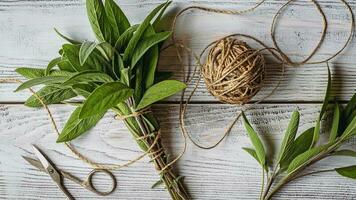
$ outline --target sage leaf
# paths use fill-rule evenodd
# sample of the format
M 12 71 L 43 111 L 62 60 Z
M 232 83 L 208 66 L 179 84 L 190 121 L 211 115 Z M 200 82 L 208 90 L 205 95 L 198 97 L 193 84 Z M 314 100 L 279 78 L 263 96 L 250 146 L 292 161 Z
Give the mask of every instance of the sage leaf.
M 133 90 L 130 88 L 119 82 L 109 82 L 111 83 L 106 83 L 96 88 L 88 97 L 84 103 L 78 118 L 82 119 L 86 118 L 105 112 L 112 107 L 113 107 L 119 103 L 124 101 L 133 95 Z
M 308 129 L 298 136 L 292 144 L 290 148 L 290 153 L 289 155 L 284 157 L 280 162 L 280 167 L 283 171 L 287 169 L 292 160 L 309 149 L 312 143 L 314 131 L 314 127 Z
M 143 69 L 143 75 L 145 80 L 144 87 L 146 90 L 154 84 L 155 73 L 158 62 L 159 56 L 159 51 L 158 46 L 157 44 L 153 46 L 144 54 L 143 61 L 145 67 Z M 155 34 L 157 34 L 156 33 L 152 25 L 149 25 L 146 30 L 144 34 L 144 38 L 149 37 Z
M 141 38 L 142 35 L 146 29 L 149 25 L 151 21 L 156 15 L 165 5 L 167 3 L 164 3 L 160 5 L 153 10 L 151 12 L 139 26 L 135 32 L 135 33 L 129 42 L 124 52 L 124 54 L 123 58 L 124 62 L 128 61 L 132 56 L 132 54 L 133 54 L 137 44 Z
M 350 117 L 351 113 L 353 113 L 356 109 L 356 92 L 352 97 L 351 99 L 346 106 L 344 110 L 344 111 L 346 118 L 346 119 Z
M 336 168 L 335 171 L 342 176 L 354 179 L 356 179 L 356 165 L 354 165 L 352 166 L 344 167 L 340 168 Z
M 107 23 L 106 14 L 104 8 L 104 6 L 101 0 L 86 0 L 86 4 L 88 16 L 92 29 L 95 34 L 96 38 L 101 42 L 105 42 L 106 41 L 110 43 L 112 42 L 112 33 L 111 26 Z
M 73 90 L 79 95 L 80 95 L 86 98 L 94 91 L 97 86 L 95 84 L 89 83 L 79 83 L 72 85 Z
M 33 95 L 27 99 L 24 105 L 30 107 L 41 107 L 43 106 L 39 99 L 37 98 L 40 98 L 45 105 L 53 104 L 56 103 L 60 103 L 61 101 L 69 99 L 74 97 L 78 95 L 69 87 L 64 88 L 54 85 L 49 85 L 51 86 L 46 86 L 41 89 L 37 92 L 36 91 L 36 95 Z
M 330 99 L 331 81 L 331 74 L 329 66 L 327 67 L 328 71 L 328 75 L 327 88 L 326 90 L 324 99 L 322 107 L 318 118 L 316 124 L 314 131 L 313 142 L 311 146 L 312 147 L 318 142 L 320 134 L 320 122 L 326 110 Z
M 135 87 L 134 94 L 135 102 L 140 102 L 143 92 L 142 81 L 143 83 L 143 69 L 142 71 L 143 65 L 141 60 L 137 65 L 135 71 L 136 69 L 135 76 Z
M 98 51 L 99 50 L 93 50 L 93 52 L 88 57 L 86 62 L 82 65 L 80 64 L 79 57 L 80 46 L 76 45 L 66 44 L 62 47 L 70 63 L 75 69 L 75 71 L 79 72 L 89 70 L 97 70 L 102 72 L 106 72 L 110 69 L 110 64 L 102 57 Z
M 108 82 L 112 82 L 113 80 L 110 76 L 104 73 L 96 71 L 84 71 L 74 75 L 64 82 L 63 81 L 62 86 L 71 85 L 76 83 L 80 83 L 97 82 L 103 82 L 101 83 Z
M 186 88 L 185 84 L 179 81 L 173 80 L 167 80 L 156 84 L 149 88 L 144 94 L 141 100 L 135 109 L 138 110 L 145 108 L 150 105 L 156 102 L 166 98 Z
M 152 25 L 156 31 L 158 30 L 158 26 L 160 25 L 161 20 L 164 13 L 168 7 L 172 2 L 173 1 L 167 1 L 165 5 L 160 12 L 152 24 Z
M 291 119 L 288 126 L 284 137 L 282 141 L 281 145 L 277 158 L 277 163 L 280 164 L 281 160 L 288 156 L 289 156 L 291 148 L 292 145 L 296 136 L 299 124 L 300 115 L 298 111 L 294 111 L 292 115 Z
M 120 71 L 125 68 L 124 65 L 123 61 L 120 54 L 116 53 L 114 53 L 114 56 L 112 60 L 112 70 L 114 74 L 114 75 L 118 81 L 120 78 Z
M 63 56 L 61 61 L 58 63 L 57 64 L 60 70 L 64 71 L 75 72 L 76 72 L 76 70 L 65 56 Z
M 301 154 L 296 157 L 290 164 L 287 171 L 289 173 L 291 173 L 298 169 L 302 166 L 305 166 L 305 164 L 308 164 L 311 160 L 331 146 L 331 144 L 327 144 L 325 145 L 324 145 L 312 148 Z
M 267 164 L 266 166 L 263 162 L 262 164 L 259 159 L 255 150 L 250 148 L 241 148 L 244 150 L 254 158 L 267 172 L 268 170 Z
M 164 183 L 163 182 L 161 179 L 159 180 L 152 185 L 151 188 L 152 189 L 156 188 Z
M 107 16 L 108 20 L 113 28 L 115 35 L 119 36 L 121 34 L 130 27 L 130 25 L 129 21 L 123 12 L 117 4 L 112 0 L 105 0 L 105 9 Z M 115 42 L 117 39 L 116 37 Z
M 342 135 L 342 139 L 345 140 L 349 139 L 355 135 L 356 135 L 356 116 L 355 116 L 348 126 L 346 128 Z
M 333 156 L 343 156 L 356 157 L 356 152 L 351 150 L 345 149 L 343 150 L 339 150 L 332 153 Z
M 90 117 L 83 119 L 78 118 L 82 108 L 83 107 L 77 107 L 71 115 L 67 121 L 65 126 L 59 136 L 57 140 L 57 143 L 70 141 L 78 137 L 96 125 L 100 119 L 104 116 L 105 112 L 94 115 Z
M 34 68 L 22 67 L 21 68 L 17 68 L 15 71 L 19 74 L 28 79 L 36 78 L 45 76 L 45 69 Z
M 81 42 L 74 40 L 66 36 L 61 33 L 55 28 L 54 27 L 55 32 L 61 37 L 65 40 L 72 44 L 81 44 Z
M 134 67 L 136 64 L 147 51 L 153 46 L 167 39 L 171 34 L 171 32 L 169 31 L 164 32 L 158 33 L 146 38 L 144 38 L 138 43 L 132 56 L 131 67 Z
M 111 45 L 110 43 L 106 42 L 102 42 L 97 45 L 97 48 L 100 52 L 106 59 L 107 61 L 111 61 L 113 57 L 115 50 Z
M 48 84 L 61 83 L 65 81 L 68 77 L 64 76 L 46 76 L 44 77 L 40 77 L 29 80 L 21 84 L 15 91 L 15 92 L 30 88 L 31 87 L 38 85 L 44 84 Z
M 132 37 L 134 32 L 136 31 L 139 26 L 139 24 L 135 24 L 129 28 L 123 33 L 120 36 L 117 40 L 115 44 L 115 49 L 117 49 L 120 53 L 124 51 Z
M 262 143 L 260 139 L 255 131 L 250 124 L 245 115 L 244 112 L 242 112 L 243 122 L 248 135 L 255 149 L 256 154 L 259 161 L 262 166 L 265 166 L 266 160 L 266 156 L 264 148 Z
M 45 73 L 45 75 L 49 75 L 51 70 L 56 66 L 57 66 L 60 61 L 61 63 L 62 58 L 61 57 L 57 57 L 59 58 L 56 58 L 50 61 L 48 65 L 47 66 Z
M 80 65 L 83 66 L 83 65 L 86 61 L 89 56 L 93 51 L 96 47 L 98 45 L 94 42 L 86 41 L 81 45 L 79 52 L 79 57 Z
M 334 107 L 334 110 L 332 124 L 329 138 L 329 142 L 334 142 L 336 139 L 338 135 L 339 126 L 340 118 L 340 111 L 339 104 L 336 103 Z

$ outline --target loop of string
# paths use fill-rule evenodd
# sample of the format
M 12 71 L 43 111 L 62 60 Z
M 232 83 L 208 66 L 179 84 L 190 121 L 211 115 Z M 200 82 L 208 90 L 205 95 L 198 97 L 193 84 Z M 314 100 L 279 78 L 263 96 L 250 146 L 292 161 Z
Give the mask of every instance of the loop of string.
M 310 54 L 304 60 L 297 62 L 292 61 L 280 48 L 276 40 L 276 28 L 277 18 L 288 5 L 296 0 L 290 0 L 281 6 L 275 14 L 273 18 L 270 33 L 274 47 L 269 47 L 262 41 L 252 36 L 244 34 L 232 34 L 219 39 L 207 45 L 199 55 L 195 54 L 192 49 L 191 49 L 176 39 L 175 32 L 177 21 L 181 15 L 189 10 L 195 9 L 205 11 L 210 13 L 231 14 L 241 14 L 253 11 L 261 5 L 266 0 L 261 0 L 253 7 L 243 10 L 230 10 L 210 8 L 199 6 L 192 6 L 185 8 L 179 12 L 173 20 L 172 37 L 172 43 L 165 48 L 175 47 L 178 59 L 182 68 L 183 74 L 183 80 L 187 85 L 192 84 L 195 85 L 185 101 L 185 96 L 186 90 L 183 90 L 181 96 L 179 117 L 181 133 L 185 141 L 184 143 L 184 147 L 181 154 L 176 159 L 178 160 L 184 153 L 186 149 L 186 141 L 187 137 L 197 147 L 203 149 L 210 149 L 214 148 L 222 142 L 225 137 L 229 134 L 241 115 L 241 112 L 245 109 L 243 104 L 241 110 L 226 129 L 223 134 L 217 141 L 217 142 L 209 146 L 205 146 L 200 144 L 194 139 L 187 129 L 185 123 L 185 117 L 187 112 L 187 108 L 202 79 L 202 75 L 201 70 L 204 66 L 201 61 L 202 57 L 208 49 L 222 40 L 231 37 L 244 37 L 252 40 L 264 47 L 256 52 L 256 53 L 261 51 L 268 50 L 272 55 L 275 58 L 279 61 L 282 67 L 280 77 L 277 83 L 269 94 L 249 105 L 257 104 L 273 95 L 279 86 L 284 76 L 285 70 L 285 65 L 296 67 L 307 64 L 319 64 L 324 63 L 328 64 L 329 61 L 341 53 L 351 41 L 355 27 L 355 21 L 352 9 L 348 3 L 344 0 L 339 1 L 344 4 L 349 13 L 351 18 L 350 29 L 350 33 L 344 45 L 335 53 L 323 60 L 315 61 L 309 61 L 315 55 L 321 46 L 325 38 L 328 25 L 328 21 L 324 12 L 319 4 L 316 0 L 310 0 L 317 9 L 322 18 L 323 24 L 321 36 L 317 44 Z M 190 65 L 188 65 L 188 75 L 186 72 L 181 53 L 181 51 L 186 51 L 190 57 L 192 55 L 196 63 L 190 76 Z M 195 83 L 192 82 L 198 72 L 198 77 Z M 243 62 L 247 62 L 246 58 Z

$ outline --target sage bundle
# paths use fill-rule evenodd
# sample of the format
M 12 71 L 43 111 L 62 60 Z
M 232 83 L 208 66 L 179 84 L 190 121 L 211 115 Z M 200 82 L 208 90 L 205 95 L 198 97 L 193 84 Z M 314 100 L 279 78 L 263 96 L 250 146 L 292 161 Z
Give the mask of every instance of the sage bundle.
M 328 68 L 328 83 L 325 98 L 319 115 L 316 121 L 315 126 L 304 131 L 296 139 L 299 123 L 300 115 L 298 111 L 294 111 L 280 146 L 279 151 L 274 162 L 274 167 L 270 166 L 272 162 L 266 155 L 266 151 L 260 138 L 243 113 L 244 125 L 252 143 L 254 148 L 242 148 L 261 164 L 262 172 L 262 185 L 260 199 L 265 200 L 271 199 L 284 185 L 298 178 L 313 174 L 325 172 L 334 171 L 343 176 L 356 179 L 356 165 L 324 170 L 309 172 L 304 172 L 306 168 L 325 158 L 333 156 L 347 156 L 356 157 L 356 152 L 349 149 L 341 149 L 343 144 L 356 135 L 356 93 L 344 108 L 337 103 L 334 103 L 331 126 L 328 142 L 324 144 L 318 144 L 322 119 L 327 109 L 330 99 L 331 78 L 330 71 Z M 265 175 L 269 178 L 265 184 Z
M 21 84 L 15 91 L 19 91 L 39 85 L 44 85 L 40 90 L 27 99 L 25 106 L 36 107 L 63 102 L 81 95 L 85 100 L 77 106 L 67 121 L 57 140 L 58 143 L 68 142 L 79 137 L 96 125 L 109 109 L 117 114 L 116 118 L 123 121 L 141 149 L 149 155 L 160 175 L 159 183 L 164 183 L 172 199 L 181 200 L 189 198 L 182 182 L 182 177 L 176 175 L 171 168 L 172 163 L 162 146 L 161 139 L 160 125 L 150 110 L 151 105 L 184 89 L 186 85 L 180 81 L 172 80 L 167 80 L 169 73 L 157 71 L 157 67 L 161 45 L 171 35 L 171 31 L 158 31 L 158 26 L 166 9 L 171 2 L 163 3 L 151 11 L 141 24 L 132 25 L 118 5 L 112 0 L 105 0 L 105 4 L 100 0 L 87 0 L 86 5 L 88 17 L 98 42 L 86 41 L 77 41 L 65 36 L 56 30 L 59 35 L 67 41 L 59 51 L 58 57 L 50 61 L 46 69 L 34 68 L 19 68 L 15 71 L 29 80 Z

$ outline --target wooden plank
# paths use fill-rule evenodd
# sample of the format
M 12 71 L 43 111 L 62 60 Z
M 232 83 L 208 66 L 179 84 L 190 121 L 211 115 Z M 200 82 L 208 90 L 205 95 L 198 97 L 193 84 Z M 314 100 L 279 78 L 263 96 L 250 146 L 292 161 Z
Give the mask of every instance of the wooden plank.
M 55 143 L 56 138 L 44 110 L 26 108 L 20 105 L 10 105 L 2 104 L 0 108 L 0 195 L 2 199 L 63 199 L 62 195 L 48 176 L 36 170 L 22 159 L 21 155 L 32 156 L 31 144 L 38 144 L 60 169 L 64 169 L 82 178 L 90 171 L 90 167 L 75 158 L 63 145 Z M 187 151 L 182 160 L 177 163 L 177 170 L 184 176 L 188 188 L 194 199 L 257 199 L 259 192 L 261 170 L 253 159 L 246 154 L 241 148 L 250 146 L 250 142 L 239 121 L 229 136 L 217 148 L 210 150 L 200 150 L 189 143 Z M 121 121 L 113 120 L 113 113 L 108 113 L 104 119 L 89 133 L 72 143 L 79 151 L 99 162 L 110 163 L 122 163 L 141 153 Z M 246 113 L 251 123 L 268 144 L 268 153 L 275 149 L 294 109 L 298 109 L 301 113 L 301 123 L 300 132 L 313 125 L 319 111 L 320 104 L 261 104 L 253 107 Z M 291 183 L 277 195 L 275 199 L 356 199 L 356 181 L 341 177 L 335 173 L 326 173 L 321 175 L 310 176 Z M 149 188 L 157 179 L 157 174 L 146 158 L 131 166 L 115 171 L 119 186 L 115 193 L 102 199 L 167 199 L 168 195 L 162 188 L 156 189 Z M 238 107 L 212 104 L 205 105 L 192 105 L 187 116 L 187 127 L 197 140 L 205 144 L 212 143 L 217 139 L 239 109 Z M 155 105 L 154 110 L 161 122 L 163 135 L 163 142 L 169 153 L 178 154 L 183 144 L 178 125 L 178 105 Z M 342 165 L 350 165 L 355 163 L 352 159 L 338 157 L 325 160 L 312 169 L 327 169 Z M 51 107 L 55 118 L 61 128 L 73 109 L 71 106 L 56 105 Z M 97 196 L 68 181 L 66 184 L 77 199 L 97 199 Z M 108 187 L 108 182 L 101 178 L 95 183 L 101 188 Z M 353 139 L 345 146 L 355 149 L 356 143 Z M 323 133 L 322 138 L 328 137 Z
M 76 39 L 85 39 L 94 40 L 86 15 L 84 1 L 54 1 L 45 0 L 41 1 L 0 1 L 0 34 L 2 42 L 0 54 L 0 78 L 18 78 L 14 71 L 18 66 L 45 67 L 48 61 L 57 55 L 57 51 L 63 42 L 53 31 L 53 27 Z M 182 39 L 186 44 L 196 52 L 200 52 L 203 47 L 212 41 L 231 33 L 243 33 L 252 35 L 271 45 L 271 40 L 269 35 L 271 19 L 276 11 L 284 2 L 273 0 L 265 3 L 255 11 L 241 16 L 211 14 L 195 11 L 189 12 L 178 21 L 177 32 L 178 39 Z M 322 25 L 319 15 L 309 1 L 298 1 L 287 9 L 279 22 L 277 39 L 283 49 L 296 60 L 300 60 L 308 54 L 316 43 L 320 35 Z M 306 66 L 295 68 L 289 67 L 278 91 L 267 100 L 276 102 L 285 101 L 293 102 L 308 101 L 322 101 L 326 82 L 326 68 L 324 63 L 320 65 Z M 335 1 L 329 1 L 320 3 L 329 18 L 329 29 L 324 43 L 315 59 L 321 59 L 329 56 L 340 48 L 347 38 L 350 17 L 342 4 Z M 352 42 L 346 51 L 339 57 L 332 62 L 334 82 L 333 91 L 340 100 L 348 100 L 355 92 L 356 78 L 355 42 Z M 213 0 L 195 1 L 176 0 L 169 10 L 168 19 L 171 19 L 178 10 L 189 5 L 198 5 L 234 9 L 242 9 L 250 7 L 255 4 L 247 0 L 237 2 L 224 0 L 218 1 Z M 133 23 L 141 21 L 148 12 L 162 1 L 156 0 L 147 1 L 135 0 L 123 0 L 118 2 L 126 12 Z M 256 99 L 259 99 L 270 93 L 279 80 L 281 66 L 268 59 L 268 73 L 265 86 Z M 181 79 L 183 75 L 174 51 L 171 49 L 161 55 L 160 69 L 176 72 L 174 78 Z M 29 93 L 12 93 L 17 84 L 0 84 L 0 102 L 22 102 L 28 97 Z M 195 101 L 212 102 L 216 101 L 206 90 L 202 83 L 193 99 Z M 168 100 L 175 101 L 180 100 L 178 95 Z M 355 9 L 356 1 L 350 1 L 351 6 Z M 252 46 L 259 48 L 253 42 L 249 41 Z M 191 85 L 188 90 L 193 90 Z M 169 22 L 165 25 L 169 28 Z

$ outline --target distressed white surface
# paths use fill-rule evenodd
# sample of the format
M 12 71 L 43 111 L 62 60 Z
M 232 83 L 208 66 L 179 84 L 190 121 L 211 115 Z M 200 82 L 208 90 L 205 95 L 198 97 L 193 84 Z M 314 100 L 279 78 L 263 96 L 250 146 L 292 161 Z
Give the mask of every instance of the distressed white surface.
M 55 143 L 56 136 L 51 128 L 45 111 L 26 108 L 20 105 L 2 105 L 0 109 L 0 155 L 1 159 L 0 168 L 0 196 L 10 199 L 63 199 L 62 195 L 47 175 L 36 170 L 22 159 L 21 155 L 33 156 L 30 144 L 38 144 L 59 167 L 83 178 L 91 170 L 88 166 L 74 157 L 63 145 Z M 215 149 L 206 151 L 198 149 L 189 143 L 187 152 L 176 166 L 182 176 L 186 176 L 185 182 L 194 199 L 257 199 L 260 185 L 260 169 L 256 162 L 240 148 L 251 146 L 240 121 L 228 137 Z M 112 119 L 114 114 L 110 113 L 89 133 L 72 143 L 81 152 L 99 162 L 112 163 L 122 163 L 137 156 L 140 152 L 122 123 Z M 256 106 L 246 113 L 253 125 L 263 137 L 269 153 L 278 145 L 281 133 L 285 130 L 291 114 L 297 108 L 301 113 L 301 121 L 300 132 L 312 126 L 317 115 L 319 105 L 282 105 L 266 104 Z M 356 199 L 356 182 L 333 173 L 327 173 L 304 178 L 291 183 L 276 195 L 276 199 Z M 119 186 L 115 193 L 102 199 L 167 199 L 169 195 L 162 189 L 150 189 L 151 185 L 158 179 L 157 175 L 147 158 L 131 166 L 115 172 Z M 216 105 L 190 106 L 187 122 L 187 127 L 195 137 L 206 144 L 215 141 L 238 110 L 236 107 Z M 178 106 L 164 104 L 155 106 L 154 110 L 161 121 L 164 144 L 168 152 L 177 155 L 183 144 L 177 122 Z M 355 160 L 340 157 L 326 160 L 316 166 L 317 169 L 327 169 L 338 166 L 355 164 Z M 61 128 L 72 110 L 71 106 L 51 106 L 55 117 Z M 71 190 L 73 195 L 79 199 L 98 199 L 96 195 L 86 191 L 68 181 L 68 186 Z M 97 185 L 104 188 L 108 182 L 101 178 Z M 352 148 L 356 147 L 355 141 L 351 141 L 346 147 Z
M 19 105 L 30 95 L 26 92 L 12 93 L 17 84 L 0 84 L 0 173 L 0 199 L 63 199 L 62 195 L 46 174 L 37 171 L 22 159 L 20 155 L 31 155 L 31 144 L 38 144 L 59 166 L 82 178 L 90 171 L 90 167 L 78 160 L 62 145 L 55 143 L 56 137 L 43 110 L 30 109 Z M 58 49 L 63 42 L 53 31 L 53 26 L 75 39 L 94 39 L 85 12 L 84 0 L 60 0 L 26 1 L 0 0 L 0 78 L 20 78 L 13 71 L 18 66 L 45 67 L 48 61 L 56 55 Z M 256 163 L 240 148 L 251 145 L 239 122 L 229 137 L 215 149 L 207 151 L 199 150 L 189 143 L 187 153 L 177 165 L 180 174 L 186 176 L 185 182 L 194 199 L 257 199 L 260 185 L 260 170 Z M 254 106 L 247 114 L 253 125 L 273 147 L 278 142 L 288 122 L 289 117 L 294 109 L 299 109 L 302 115 L 301 131 L 311 127 L 318 114 L 320 105 L 311 102 L 320 102 L 323 98 L 326 82 L 326 65 L 314 65 L 288 69 L 279 89 L 269 100 L 281 104 L 266 104 Z M 254 12 L 240 16 L 209 14 L 199 11 L 189 12 L 180 19 L 177 28 L 177 36 L 197 52 L 210 42 L 228 34 L 238 32 L 252 35 L 271 45 L 269 30 L 272 16 L 285 1 L 275 0 L 269 0 Z M 73 143 L 80 151 L 98 161 L 108 163 L 125 162 L 140 153 L 123 124 L 114 120 L 112 114 L 108 114 L 93 131 Z M 316 43 L 321 31 L 321 20 L 308 0 L 298 1 L 288 8 L 279 23 L 277 38 L 282 49 L 297 60 L 307 55 Z M 292 183 L 276 195 L 277 199 L 356 199 L 356 182 L 339 176 L 335 172 L 305 178 Z M 158 178 L 151 164 L 146 159 L 131 166 L 115 172 L 120 185 L 113 195 L 101 199 L 167 199 L 169 195 L 162 189 L 149 189 Z M 188 127 L 198 140 L 206 143 L 213 142 L 227 125 L 238 109 L 230 106 L 219 104 L 204 104 L 191 106 L 187 122 Z M 320 2 L 330 21 L 325 43 L 315 59 L 325 58 L 338 49 L 347 38 L 349 29 L 349 17 L 343 5 L 335 1 Z M 332 62 L 334 84 L 333 91 L 339 100 L 347 100 L 356 92 L 356 61 L 355 40 L 344 53 Z M 178 95 L 169 99 L 174 104 L 162 104 L 154 107 L 163 127 L 163 141 L 170 153 L 178 154 L 183 144 L 179 132 L 176 101 L 180 99 Z M 132 22 L 139 22 L 155 6 L 164 1 L 156 0 L 117 0 Z M 187 5 L 200 5 L 236 9 L 248 8 L 255 3 L 251 1 L 207 0 L 192 1 L 176 0 L 171 7 L 169 17 Z M 162 53 L 160 69 L 175 71 L 175 78 L 181 79 L 182 73 L 173 49 Z M 256 99 L 268 94 L 277 83 L 281 67 L 269 59 L 267 83 Z M 57 105 L 52 107 L 56 119 L 62 127 L 72 110 L 71 106 Z M 334 158 L 323 162 L 316 168 L 324 169 L 342 165 L 355 164 L 355 160 L 344 158 Z M 68 181 L 68 186 L 75 197 L 79 199 L 99 199 L 95 195 Z M 192 101 L 199 102 L 216 103 L 202 83 Z M 100 179 L 99 187 L 107 186 L 105 180 Z M 356 149 L 355 141 L 351 141 L 347 146 Z M 356 1 L 348 0 L 352 7 L 356 9 Z
M 56 57 L 58 49 L 63 42 L 53 31 L 53 27 L 76 39 L 93 39 L 85 9 L 84 1 L 0 1 L 0 35 L 1 39 L 0 56 L 0 78 L 19 78 L 13 70 L 20 66 L 44 67 L 51 58 Z M 270 31 L 270 25 L 274 14 L 283 2 L 275 0 L 267 1 L 254 12 L 239 16 L 239 15 L 208 14 L 200 11 L 189 11 L 179 19 L 177 29 L 177 37 L 182 40 L 198 54 L 208 43 L 231 33 L 245 33 L 256 37 L 271 46 Z M 307 55 L 316 44 L 320 36 L 322 24 L 319 15 L 309 1 L 297 1 L 282 14 L 277 31 L 277 39 L 283 49 L 296 60 L 300 60 Z M 321 101 L 326 83 L 326 64 L 296 67 L 289 67 L 278 91 L 267 100 L 276 102 L 285 101 Z M 314 59 L 319 60 L 327 57 L 338 50 L 346 40 L 348 35 L 350 18 L 344 6 L 336 1 L 329 1 L 321 4 L 328 16 L 329 28 L 324 44 Z M 335 84 L 333 90 L 340 100 L 348 100 L 355 91 L 356 85 L 355 78 L 356 74 L 355 63 L 355 40 L 344 53 L 332 61 L 334 80 Z M 218 1 L 211 0 L 190 2 L 182 0 L 175 1 L 171 7 L 167 18 L 170 19 L 179 9 L 189 5 L 217 6 L 225 8 L 240 9 L 251 7 L 255 3 L 247 0 L 237 2 L 224 0 Z M 147 1 L 137 0 L 118 1 L 133 23 L 141 21 L 152 8 L 162 1 L 154 0 Z M 260 99 L 271 91 L 279 80 L 281 66 L 269 59 L 268 72 L 265 86 L 256 99 Z M 175 78 L 181 79 L 182 71 L 176 58 L 174 50 L 171 49 L 162 54 L 160 68 L 164 70 L 170 70 L 175 72 Z M 17 84 L 1 84 L 0 89 L 0 101 L 9 102 L 23 102 L 29 94 L 24 92 L 16 93 L 11 92 L 16 88 Z M 199 101 L 216 101 L 206 90 L 202 83 L 193 99 Z M 179 95 L 169 99 L 174 101 L 179 99 Z M 349 1 L 352 7 L 355 8 L 355 1 Z M 258 47 L 251 41 L 247 41 L 253 46 Z M 168 21 L 166 27 L 170 26 Z

